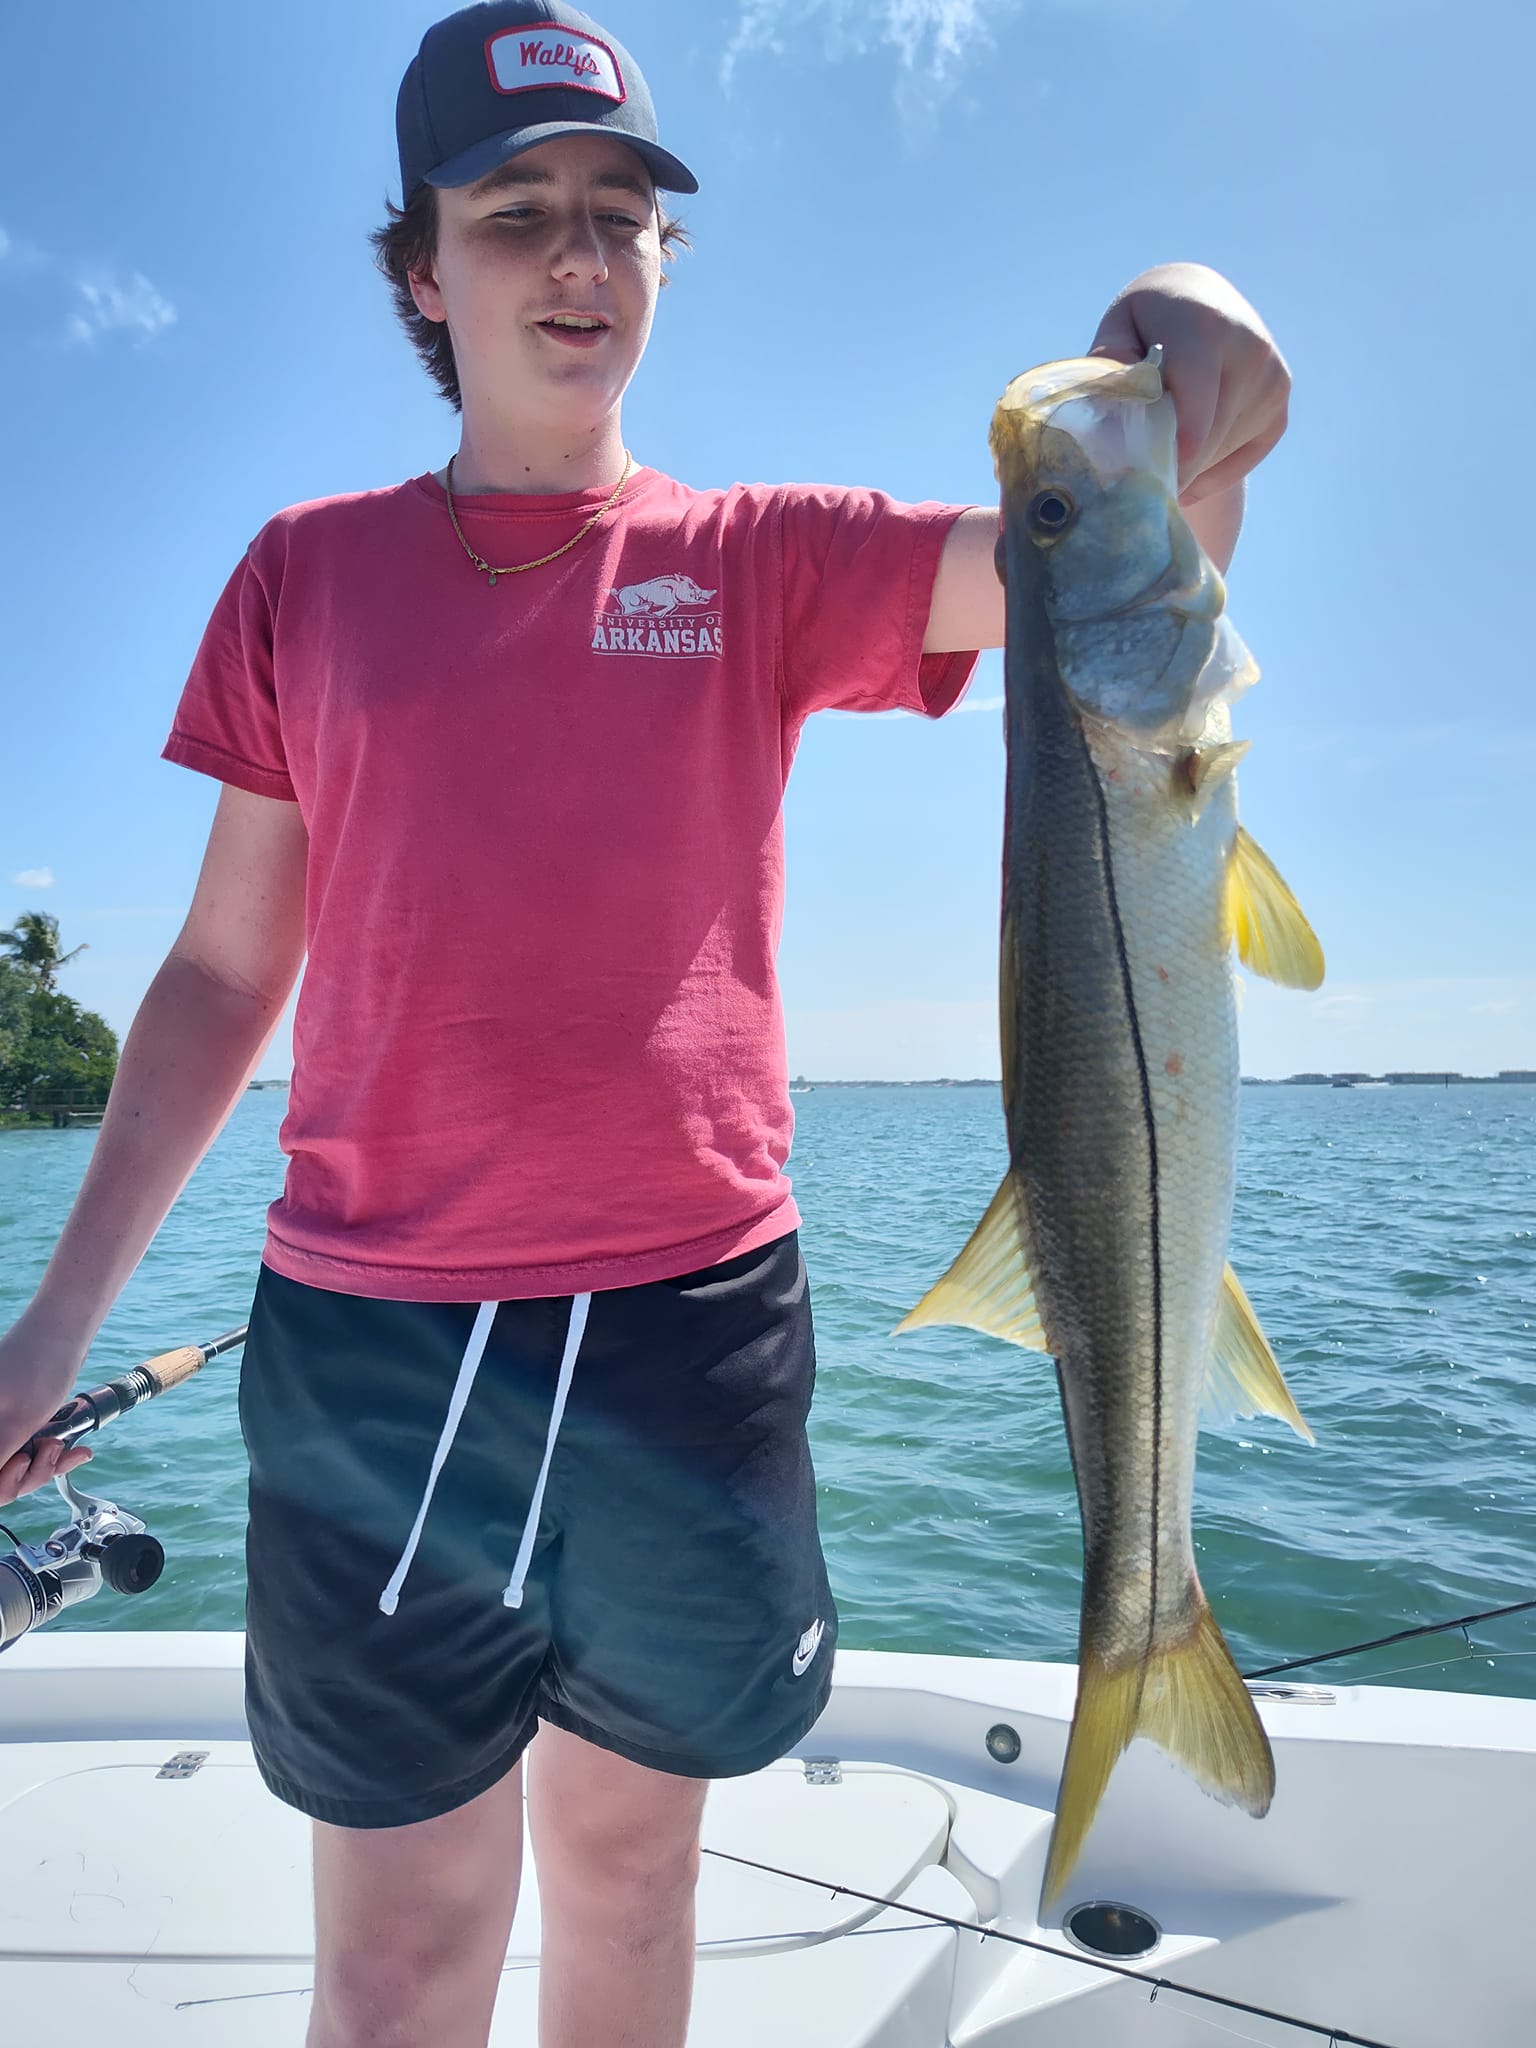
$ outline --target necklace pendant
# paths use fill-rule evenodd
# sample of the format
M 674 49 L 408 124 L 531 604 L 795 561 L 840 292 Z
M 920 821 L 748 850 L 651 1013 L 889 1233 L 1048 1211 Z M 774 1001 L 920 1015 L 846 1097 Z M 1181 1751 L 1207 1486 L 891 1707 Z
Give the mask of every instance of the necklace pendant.
M 489 571 L 489 587 L 494 589 L 497 578 L 497 573 L 494 569 Z

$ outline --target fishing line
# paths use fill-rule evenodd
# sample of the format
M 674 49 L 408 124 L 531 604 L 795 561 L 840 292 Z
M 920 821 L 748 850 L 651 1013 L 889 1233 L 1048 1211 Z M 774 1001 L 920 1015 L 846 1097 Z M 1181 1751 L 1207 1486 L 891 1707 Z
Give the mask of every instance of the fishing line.
M 1183 2019 L 1195 2022 L 1231 2040 L 1251 2044 L 1251 2048 L 1269 2048 L 1273 2037 L 1260 2037 L 1227 2025 L 1207 2014 L 1196 2012 L 1181 2014 Z
M 1392 2044 L 1300 2018 L 1248 2002 L 1147 1974 L 1085 1953 L 1079 1953 L 974 1921 L 963 1920 L 932 1910 L 705 1846 L 702 1854 L 848 1898 L 902 1912 L 954 1930 L 1028 1949 L 1126 1979 L 1151 1992 L 1153 2002 L 1164 1991 L 1286 2026 L 1342 2048 L 1392 2048 Z
M 1384 1671 L 1372 1671 L 1368 1682 L 1373 1685 L 1392 1677 L 1432 1670 L 1445 1670 L 1460 1662 L 1502 1664 L 1522 1658 L 1536 1657 L 1536 1650 L 1499 1652 L 1478 1648 L 1471 1648 L 1465 1653 L 1432 1659 L 1407 1666 L 1393 1666 Z
M 1339 1649 L 1291 1659 L 1248 1671 L 1242 1675 L 1248 1680 L 1255 1680 L 1348 1657 L 1431 1634 L 1464 1629 L 1478 1623 L 1525 1611 L 1536 1609 L 1536 1598 L 1521 1601 L 1439 1622 L 1417 1626 Z

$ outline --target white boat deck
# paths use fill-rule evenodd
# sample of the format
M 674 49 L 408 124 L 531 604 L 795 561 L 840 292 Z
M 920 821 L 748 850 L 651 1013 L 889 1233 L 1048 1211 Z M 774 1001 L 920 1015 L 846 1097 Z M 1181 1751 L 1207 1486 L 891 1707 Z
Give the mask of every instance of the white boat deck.
M 699 1901 L 700 1963 L 690 2048 L 1222 2048 L 1231 2038 L 1289 2048 L 1316 2036 L 1130 1984 L 1090 1967 L 1034 1912 L 1075 1675 L 1070 1667 L 856 1653 L 841 1655 L 832 1705 L 802 1750 L 840 1763 L 834 1772 L 794 1758 L 711 1790 L 705 1845 L 821 1881 L 803 1883 L 706 1856 Z M 1296 1703 L 1263 1701 L 1281 1786 L 1270 1818 L 1257 1824 L 1217 1806 L 1141 1744 L 1117 1771 L 1071 1894 L 1126 1901 L 1153 1915 L 1164 1937 L 1138 1968 L 1403 2048 L 1527 2048 L 1536 2037 L 1536 1971 L 1524 1925 L 1536 1807 L 1536 1703 L 1367 1688 L 1318 1688 Z M 58 1634 L 25 1640 L 0 1661 L 0 1996 L 18 2042 L 105 2036 L 123 2048 L 300 2048 L 308 2020 L 312 1959 L 307 1824 L 264 1791 L 243 1736 L 239 1636 Z M 539 1902 L 527 1883 L 514 1928 L 492 2038 L 498 2048 L 535 2042 Z M 838 1885 L 1048 1942 L 1051 1956 L 972 1936 L 833 1892 Z M 1020 1737 L 1016 1763 L 993 1762 L 984 1737 L 1000 1721 Z M 199 1756 L 187 1775 L 161 1775 L 184 1752 Z

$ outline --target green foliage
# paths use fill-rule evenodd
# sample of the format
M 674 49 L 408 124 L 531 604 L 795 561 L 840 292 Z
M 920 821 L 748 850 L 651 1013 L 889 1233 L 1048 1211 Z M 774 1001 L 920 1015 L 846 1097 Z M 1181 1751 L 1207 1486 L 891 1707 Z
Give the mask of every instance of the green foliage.
M 0 958 L 0 1073 L 8 1072 L 28 1035 L 27 999 L 37 986 L 36 978 L 11 959 Z
M 22 913 L 13 931 L 0 933 L 0 945 L 8 949 L 9 958 L 0 954 L 0 1112 L 28 1109 L 34 1103 L 66 1101 L 76 1105 L 104 1104 L 116 1070 L 119 1042 L 103 1018 L 56 991 L 52 983 L 57 969 L 75 954 L 63 955 L 59 949 L 57 920 L 43 913 Z
M 12 960 L 35 974 L 45 989 L 53 990 L 58 969 L 78 956 L 86 947 L 82 945 L 65 954 L 61 951 L 58 919 L 48 913 L 30 911 L 19 914 L 14 928 L 0 932 L 0 943 Z

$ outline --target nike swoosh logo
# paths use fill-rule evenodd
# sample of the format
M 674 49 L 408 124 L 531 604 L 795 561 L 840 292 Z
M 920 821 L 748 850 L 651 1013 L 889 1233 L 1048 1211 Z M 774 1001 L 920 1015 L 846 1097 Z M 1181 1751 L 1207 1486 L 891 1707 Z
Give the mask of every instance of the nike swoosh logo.
M 801 1637 L 792 1659 L 792 1673 L 797 1678 L 804 1675 L 817 1655 L 824 1633 L 824 1623 L 819 1618 Z

